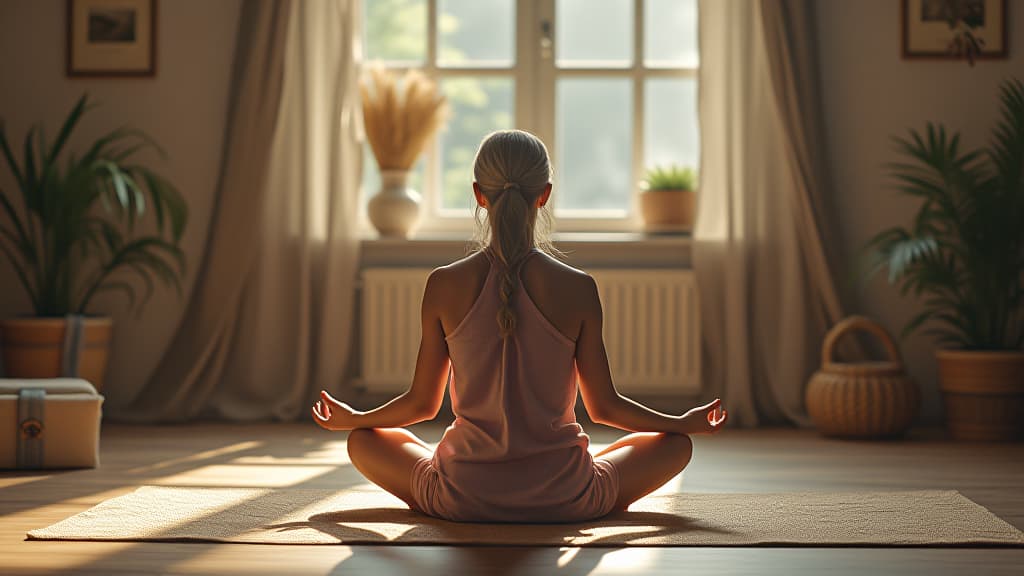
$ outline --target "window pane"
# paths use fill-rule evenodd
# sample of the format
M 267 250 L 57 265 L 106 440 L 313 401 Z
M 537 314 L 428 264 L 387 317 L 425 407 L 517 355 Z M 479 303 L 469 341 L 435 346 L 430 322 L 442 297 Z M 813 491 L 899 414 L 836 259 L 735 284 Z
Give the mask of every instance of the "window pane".
M 700 149 L 697 98 L 697 80 L 690 78 L 679 79 L 673 78 L 652 78 L 645 81 L 644 99 L 645 103 L 644 144 L 645 169 L 654 165 L 678 164 L 699 169 Z
M 699 66 L 698 45 L 698 27 L 697 0 L 644 0 L 644 51 L 644 64 L 649 67 L 695 67 Z
M 418 64 L 425 61 L 427 49 L 427 0 L 365 0 L 364 40 L 366 60 L 372 60 Z
M 508 77 L 448 77 L 442 81 L 441 86 L 448 98 L 452 114 L 446 129 L 441 135 L 441 210 L 455 209 L 462 211 L 462 216 L 475 205 L 471 184 L 473 180 L 472 163 L 477 149 L 484 136 L 495 130 L 512 128 L 514 124 L 514 81 Z
M 556 64 L 560 67 L 631 67 L 633 56 L 634 9 L 632 0 L 558 0 L 556 6 Z
M 438 0 L 438 65 L 445 67 L 474 66 L 479 67 L 510 67 L 514 64 L 515 10 L 514 0 Z
M 632 91 L 631 80 L 627 78 L 559 78 L 556 88 L 556 138 L 557 144 L 555 206 L 561 212 L 576 210 L 593 210 L 610 211 L 607 216 L 622 216 L 628 213 L 633 189 L 632 164 Z

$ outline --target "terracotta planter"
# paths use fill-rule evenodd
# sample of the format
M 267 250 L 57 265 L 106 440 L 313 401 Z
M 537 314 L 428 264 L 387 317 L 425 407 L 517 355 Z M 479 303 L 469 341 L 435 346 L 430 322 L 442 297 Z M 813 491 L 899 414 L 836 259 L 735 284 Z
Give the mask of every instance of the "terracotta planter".
M 0 322 L 0 347 L 3 353 L 3 363 L 6 376 L 12 378 L 53 378 L 71 375 L 65 373 L 65 345 L 68 323 L 64 318 L 20 318 Z M 98 391 L 102 389 L 106 370 L 112 333 L 112 319 L 107 317 L 86 317 L 83 322 L 80 354 L 78 359 L 77 376 L 90 382 Z
M 945 406 L 947 426 L 952 437 L 959 440 L 978 441 L 1007 441 L 1024 439 L 1024 352 L 1012 351 L 980 351 L 938 350 L 936 354 Z
M 695 211 L 696 193 L 692 191 L 674 190 L 649 190 L 640 193 L 640 206 L 645 230 L 649 232 L 683 232 L 692 230 L 695 218 Z

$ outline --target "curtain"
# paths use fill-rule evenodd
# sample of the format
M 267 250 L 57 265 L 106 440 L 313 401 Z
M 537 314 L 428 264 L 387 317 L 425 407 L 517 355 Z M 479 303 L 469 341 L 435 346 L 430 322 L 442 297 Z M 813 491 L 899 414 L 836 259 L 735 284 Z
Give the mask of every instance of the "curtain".
M 694 265 L 701 297 L 704 372 L 708 395 L 722 397 L 735 424 L 748 427 L 766 423 L 809 424 L 803 400 L 804 386 L 819 362 L 820 344 L 827 329 L 844 315 L 833 276 L 842 256 L 827 247 L 836 245 L 827 233 L 835 228 L 827 201 L 827 176 L 815 54 L 813 4 L 810 0 L 702 0 L 700 4 L 700 115 L 702 138 L 701 192 L 694 238 Z
M 247 0 L 242 7 L 224 164 L 208 246 L 183 322 L 151 379 L 134 400 L 113 410 L 114 419 L 146 422 L 185 421 L 197 418 L 240 420 L 287 420 L 305 416 L 310 402 L 320 388 L 336 391 L 343 383 L 350 349 L 358 252 L 356 221 L 361 162 L 357 85 L 359 3 L 336 0 Z

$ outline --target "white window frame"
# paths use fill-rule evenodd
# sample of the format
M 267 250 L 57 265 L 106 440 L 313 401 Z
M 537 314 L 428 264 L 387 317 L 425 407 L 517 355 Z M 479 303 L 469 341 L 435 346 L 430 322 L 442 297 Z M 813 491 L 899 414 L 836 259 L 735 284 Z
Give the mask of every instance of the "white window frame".
M 546 142 L 554 167 L 558 170 L 556 123 L 556 84 L 559 76 L 632 78 L 632 148 L 630 205 L 625 216 L 602 217 L 599 211 L 562 211 L 555 214 L 556 229 L 561 232 L 634 232 L 643 229 L 639 210 L 639 182 L 644 170 L 644 80 L 651 78 L 697 78 L 700 67 L 646 66 L 644 60 L 644 0 L 634 0 L 633 63 L 628 67 L 609 68 L 597 67 L 562 68 L 556 66 L 556 45 L 545 43 L 545 36 L 556 42 L 555 0 L 515 0 L 515 61 L 511 67 L 437 66 L 437 0 L 427 0 L 427 53 L 422 66 L 409 63 L 383 62 L 387 67 L 398 72 L 416 67 L 437 80 L 468 75 L 513 77 L 514 82 L 514 115 L 516 127 L 532 132 Z M 441 211 L 440 160 L 436 140 L 424 153 L 424 185 L 421 218 L 418 234 L 435 234 L 472 231 L 475 223 L 463 209 Z M 471 194 L 468 174 L 465 193 Z M 549 34 L 541 33 L 547 22 Z M 375 194 L 371 189 L 363 194 Z

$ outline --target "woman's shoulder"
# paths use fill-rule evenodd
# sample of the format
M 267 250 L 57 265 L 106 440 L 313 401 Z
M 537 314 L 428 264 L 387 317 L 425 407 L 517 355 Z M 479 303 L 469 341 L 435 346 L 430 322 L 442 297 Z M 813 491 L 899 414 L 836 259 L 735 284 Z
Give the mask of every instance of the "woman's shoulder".
M 535 271 L 539 272 L 559 282 L 574 283 L 586 283 L 592 281 L 592 277 L 586 272 L 581 269 L 572 266 L 560 259 L 546 252 L 540 251 L 536 258 L 531 258 L 524 268 L 524 274 L 528 267 Z
M 437 276 L 441 278 L 449 278 L 467 274 L 478 274 L 481 270 L 486 271 L 489 267 L 489 261 L 485 254 L 481 251 L 476 251 L 462 258 L 448 264 L 437 267 L 431 272 L 431 276 Z
M 529 259 L 523 266 L 521 274 L 546 284 L 565 285 L 569 287 L 586 287 L 593 284 L 593 278 L 585 271 L 570 265 L 546 252 L 538 251 L 537 255 Z M 434 269 L 431 273 L 429 282 L 439 287 L 464 284 L 467 280 L 485 277 L 491 265 L 490 259 L 482 249 L 453 262 Z
M 439 290 L 447 290 L 457 286 L 465 284 L 468 279 L 486 276 L 489 266 L 489 262 L 484 254 L 480 252 L 476 252 L 446 265 L 440 266 L 432 270 L 427 281 L 427 287 Z
M 531 258 L 524 266 L 520 276 L 529 289 L 535 287 L 546 292 L 564 293 L 570 300 L 560 304 L 573 307 L 578 304 L 582 304 L 579 299 L 586 299 L 589 294 L 596 291 L 594 279 L 586 272 L 578 268 L 574 267 L 551 255 L 542 252 L 535 257 Z M 535 291 L 530 289 L 531 294 Z

